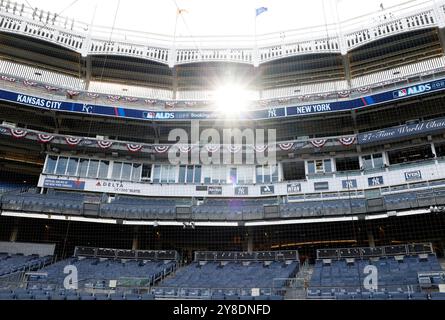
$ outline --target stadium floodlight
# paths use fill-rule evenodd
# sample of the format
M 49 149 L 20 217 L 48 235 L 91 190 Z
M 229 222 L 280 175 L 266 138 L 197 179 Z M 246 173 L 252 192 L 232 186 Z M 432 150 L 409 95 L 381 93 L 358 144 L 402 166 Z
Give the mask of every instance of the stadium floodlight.
M 224 85 L 217 89 L 214 94 L 214 99 L 216 108 L 219 112 L 228 116 L 233 115 L 239 114 L 247 109 L 249 102 L 253 100 L 253 98 L 250 92 L 241 86 L 237 85 Z

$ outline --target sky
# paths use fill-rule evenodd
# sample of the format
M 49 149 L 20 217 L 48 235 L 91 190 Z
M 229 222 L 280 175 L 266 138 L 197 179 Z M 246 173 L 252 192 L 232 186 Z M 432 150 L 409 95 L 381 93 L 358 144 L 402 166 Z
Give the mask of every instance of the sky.
M 259 0 L 94 0 L 17 0 L 18 3 L 22 3 L 84 22 L 100 26 L 111 27 L 115 23 L 115 28 L 162 34 L 171 36 L 176 32 L 176 36 L 233 35 L 252 35 L 255 31 L 255 23 L 257 34 L 285 31 L 310 26 L 324 25 L 334 21 L 336 11 L 340 20 L 346 20 L 354 17 L 372 13 L 381 10 L 381 4 L 386 8 L 409 1 L 406 0 Z M 255 20 L 255 8 L 267 7 L 268 11 L 262 14 Z M 179 18 L 176 25 L 176 16 L 177 7 L 187 10 Z

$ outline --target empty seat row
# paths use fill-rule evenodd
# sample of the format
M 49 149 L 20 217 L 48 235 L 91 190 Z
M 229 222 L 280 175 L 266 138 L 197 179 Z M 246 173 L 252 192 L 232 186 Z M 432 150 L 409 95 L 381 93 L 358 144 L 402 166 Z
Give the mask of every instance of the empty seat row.
M 88 301 L 97 300 L 155 300 L 155 295 L 148 293 L 144 294 L 124 293 L 109 293 L 111 294 L 103 293 L 97 293 L 93 294 L 84 292 L 66 291 L 67 292 L 47 291 L 39 291 L 35 290 L 25 291 L 13 291 L 5 290 L 0 292 L 0 300 L 69 300 L 73 301 L 78 300 Z
M 426 255 L 421 255 L 405 256 L 400 258 L 392 257 L 364 258 L 337 259 L 329 260 L 317 260 L 311 277 L 309 289 L 307 293 L 309 298 L 332 298 L 338 294 L 363 294 L 364 282 L 369 274 L 369 267 L 375 268 L 377 273 L 373 283 L 379 289 L 372 295 L 380 297 L 380 294 L 386 294 L 390 296 L 393 293 L 401 294 L 421 291 L 418 274 L 424 272 L 441 272 L 442 269 L 435 254 L 430 254 Z M 440 284 L 442 279 L 437 279 Z M 395 295 L 400 298 L 402 295 Z
M 283 287 L 286 283 L 278 279 L 287 279 L 295 275 L 298 271 L 299 267 L 299 263 L 295 261 L 286 263 L 278 262 L 272 262 L 268 264 L 257 262 L 246 263 L 232 262 L 227 263 L 211 262 L 201 263 L 195 262 L 190 265 L 176 271 L 173 277 L 170 277 L 164 280 L 159 284 L 160 288 L 156 288 L 154 293 L 157 295 L 169 296 L 209 296 L 209 291 L 204 289 L 212 289 L 219 288 L 221 295 L 226 295 L 229 293 L 236 294 L 238 289 L 245 289 L 246 294 L 251 294 L 250 288 L 261 288 L 266 289 Z

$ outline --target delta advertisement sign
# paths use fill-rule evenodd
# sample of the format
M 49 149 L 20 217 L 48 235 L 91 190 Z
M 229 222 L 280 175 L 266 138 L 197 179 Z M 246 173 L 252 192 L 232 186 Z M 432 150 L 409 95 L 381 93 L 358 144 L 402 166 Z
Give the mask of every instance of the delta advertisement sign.
M 120 182 L 110 181 L 97 181 L 94 187 L 95 191 L 108 192 L 122 193 L 135 194 L 142 194 L 142 189 L 135 184 L 133 183 Z

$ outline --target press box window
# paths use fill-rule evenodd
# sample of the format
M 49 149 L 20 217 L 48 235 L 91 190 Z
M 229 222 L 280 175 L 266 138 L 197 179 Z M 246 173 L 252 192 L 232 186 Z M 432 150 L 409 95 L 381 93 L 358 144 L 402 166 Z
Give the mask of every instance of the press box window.
M 438 157 L 445 157 L 445 143 L 437 143 L 439 144 L 435 144 L 435 149 L 437 158 Z
M 123 163 L 119 162 L 114 162 L 113 165 L 112 175 L 112 179 L 116 180 L 120 180 L 121 172 Z
M 99 166 L 99 170 L 98 177 L 102 179 L 106 179 L 108 177 L 109 161 L 105 161 L 101 160 Z
M 431 145 L 422 146 L 397 150 L 391 151 L 388 152 L 388 157 L 390 165 L 395 164 L 405 163 L 424 160 L 434 158 L 434 156 L 432 152 Z
M 89 161 L 89 159 L 80 159 L 79 165 L 78 172 L 79 177 L 86 177 L 88 169 Z
M 362 161 L 363 169 L 367 170 L 368 169 L 381 168 L 384 166 L 383 157 L 381 153 L 379 153 L 377 154 L 367 155 L 362 157 Z
M 142 173 L 141 180 L 144 181 L 149 181 L 151 180 L 151 176 L 152 166 L 151 164 L 143 164 L 142 169 Z
M 90 178 L 96 178 L 97 176 L 99 165 L 99 161 L 97 160 L 90 160 L 90 162 L 87 177 Z
M 173 183 L 175 182 L 176 168 L 175 166 L 167 165 L 162 165 L 161 168 L 161 183 Z
M 67 168 L 66 174 L 69 176 L 76 176 L 77 172 L 77 171 L 79 160 L 78 158 L 69 158 Z
M 68 162 L 68 158 L 66 157 L 59 157 L 56 168 L 56 174 L 59 175 L 65 175 L 67 164 Z
M 155 183 L 159 183 L 160 181 L 161 170 L 161 166 L 159 165 L 154 165 L 153 168 L 153 182 Z
M 241 166 L 237 168 L 237 183 L 240 184 L 251 184 L 253 183 L 254 169 L 253 167 L 249 166 Z
M 178 182 L 181 183 L 200 183 L 201 179 L 201 166 L 193 166 L 191 165 L 187 166 L 183 165 L 179 167 L 179 175 Z
M 132 164 L 130 163 L 123 163 L 121 176 L 121 180 L 130 180 L 131 178 Z
M 256 169 L 256 183 L 267 183 L 278 182 L 278 166 L 276 165 L 273 165 L 269 166 L 257 166 Z
M 137 182 L 139 182 L 141 180 L 142 168 L 142 164 L 135 164 L 137 163 L 133 164 L 133 167 L 131 180 Z
M 305 179 L 305 168 L 304 163 L 303 161 L 299 161 L 297 162 L 284 162 L 282 163 L 283 171 L 283 177 L 284 181 L 303 180 Z
M 344 158 L 339 158 L 335 159 L 336 163 L 337 172 L 353 171 L 358 170 L 360 169 L 359 158 L 357 157 L 348 157 Z
M 308 167 L 308 172 L 309 174 L 322 173 L 330 173 L 332 172 L 332 168 L 331 159 L 327 159 L 323 160 L 307 161 Z
M 57 162 L 58 157 L 56 156 L 48 156 L 47 159 L 45 168 L 44 172 L 47 174 L 53 174 L 55 170 Z

